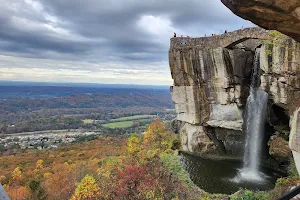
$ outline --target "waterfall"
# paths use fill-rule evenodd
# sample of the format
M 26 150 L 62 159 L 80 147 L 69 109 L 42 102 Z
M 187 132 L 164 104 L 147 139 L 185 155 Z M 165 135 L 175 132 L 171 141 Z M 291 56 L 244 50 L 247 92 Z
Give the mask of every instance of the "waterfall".
M 243 128 L 246 135 L 245 147 L 244 158 L 244 164 L 243 168 L 240 173 L 241 178 L 245 180 L 256 181 L 262 181 L 264 177 L 259 168 L 261 157 L 262 143 L 264 135 L 264 128 L 266 116 L 266 112 L 268 100 L 268 95 L 266 92 L 259 90 L 260 82 L 260 48 L 256 49 L 253 66 L 253 72 L 252 76 L 250 92 L 246 105 L 244 117 L 244 126 Z

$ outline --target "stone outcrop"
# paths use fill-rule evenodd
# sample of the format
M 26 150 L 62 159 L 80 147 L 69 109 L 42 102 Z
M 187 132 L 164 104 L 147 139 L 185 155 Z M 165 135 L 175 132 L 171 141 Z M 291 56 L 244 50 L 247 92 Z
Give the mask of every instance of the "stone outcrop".
M 211 37 L 188 38 L 184 37 L 180 37 L 172 38 L 171 41 L 171 49 L 174 48 L 178 48 L 183 47 L 185 48 L 189 46 L 192 47 L 196 46 L 199 48 L 207 48 L 214 49 L 220 47 L 224 47 L 230 48 L 249 39 L 250 39 L 270 40 L 274 38 L 269 34 L 269 32 L 264 29 L 260 28 L 247 28 L 243 29 L 237 30 L 236 31 L 220 35 L 215 35 Z
M 269 153 L 278 163 L 282 165 L 286 164 L 290 161 L 291 155 L 291 151 L 289 147 L 288 142 L 281 137 L 276 135 L 275 135 L 271 137 L 268 143 L 269 147 Z
M 237 15 L 245 19 L 249 20 L 258 25 L 266 29 L 271 30 L 277 30 L 291 37 L 300 42 L 300 1 L 298 0 L 245 0 L 221 0 L 223 3 L 225 5 Z
M 197 38 L 190 38 L 180 37 L 171 39 L 169 58 L 170 68 L 174 84 L 171 88 L 171 92 L 177 114 L 177 120 L 181 122 L 176 131 L 180 134 L 184 151 L 202 154 L 216 154 L 243 155 L 244 137 L 242 132 L 243 126 L 243 111 L 249 92 L 249 88 L 252 72 L 252 67 L 255 49 L 260 47 L 261 89 L 270 94 L 268 113 L 268 119 L 271 135 L 276 131 L 282 133 L 289 132 L 289 114 L 296 106 L 292 96 L 300 89 L 300 80 L 297 76 L 297 72 L 300 68 L 300 44 L 294 40 L 281 34 L 259 28 L 248 28 L 216 36 Z M 287 119 L 281 118 L 282 112 Z
M 294 112 L 291 122 L 291 131 L 289 143 L 289 146 L 292 151 L 295 162 L 298 172 L 300 172 L 300 108 Z

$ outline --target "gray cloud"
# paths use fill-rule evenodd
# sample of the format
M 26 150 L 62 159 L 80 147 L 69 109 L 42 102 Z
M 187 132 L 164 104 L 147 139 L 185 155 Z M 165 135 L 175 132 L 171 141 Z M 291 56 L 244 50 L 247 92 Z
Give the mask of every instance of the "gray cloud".
M 100 79 L 105 76 L 105 69 L 109 67 L 119 72 L 110 73 L 118 76 L 127 83 L 137 79 L 137 74 L 149 75 L 148 70 L 157 70 L 157 72 L 166 76 L 166 80 L 161 77 L 160 83 L 171 84 L 167 60 L 167 55 L 169 40 L 175 30 L 178 35 L 201 36 L 205 34 L 219 33 L 225 30 L 232 30 L 251 25 L 251 24 L 235 16 L 218 0 L 153 0 L 149 1 L 133 0 L 67 0 L 63 1 L 59 0 L 0 0 L 0 56 L 0 70 L 8 76 L 2 75 L 0 79 L 16 79 L 16 75 L 27 80 L 25 75 L 20 72 L 8 71 L 7 68 L 31 68 L 42 70 L 44 74 L 51 73 L 55 70 L 60 69 L 57 74 L 48 74 L 52 81 L 60 81 L 56 76 L 78 77 L 81 70 L 98 74 L 98 83 L 109 78 Z M 97 81 L 97 76 L 89 80 Z M 92 77 L 88 72 L 84 75 Z M 30 76 L 30 80 L 34 80 L 34 76 Z M 48 62 L 41 62 L 44 58 Z M 152 72 L 150 76 L 156 76 Z

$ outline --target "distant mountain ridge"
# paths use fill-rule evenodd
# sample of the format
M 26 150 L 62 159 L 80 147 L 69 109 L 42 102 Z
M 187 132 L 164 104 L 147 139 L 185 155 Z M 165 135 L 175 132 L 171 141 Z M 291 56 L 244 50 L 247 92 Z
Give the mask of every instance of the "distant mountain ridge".
M 165 85 L 148 85 L 128 84 L 114 84 L 94 83 L 68 83 L 48 82 L 36 82 L 16 81 L 1 81 L 0 79 L 0 86 L 49 86 L 68 87 L 82 87 L 101 88 L 133 88 L 138 89 L 136 88 L 145 89 L 167 89 L 171 86 Z
M 0 97 L 1 97 L 0 101 L 14 99 L 41 99 L 56 98 L 64 96 L 72 95 L 77 94 L 125 94 L 129 95 L 150 94 L 170 94 L 169 88 L 163 87 L 155 87 L 151 88 L 151 87 L 144 86 L 144 88 L 140 87 L 132 88 L 123 86 L 118 88 L 117 85 L 99 85 L 98 87 L 76 86 L 68 86 L 66 85 L 62 86 L 44 85 L 46 86 L 34 85 L 8 85 L 0 84 Z

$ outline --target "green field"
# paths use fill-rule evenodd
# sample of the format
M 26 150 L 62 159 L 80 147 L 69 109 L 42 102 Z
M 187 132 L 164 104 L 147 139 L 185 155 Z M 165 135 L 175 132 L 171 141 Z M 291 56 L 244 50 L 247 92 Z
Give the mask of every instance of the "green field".
M 115 122 L 104 124 L 103 125 L 104 127 L 109 128 L 125 128 L 129 127 L 133 125 L 133 121 L 123 121 L 119 122 Z
M 154 115 L 133 115 L 135 116 L 122 117 L 114 119 L 109 120 L 109 122 L 108 122 L 104 120 L 97 120 L 87 119 L 83 120 L 85 124 L 90 124 L 94 122 L 100 123 L 106 128 L 127 128 L 133 126 L 134 121 L 138 121 L 142 122 L 149 121 L 153 121 L 150 119 L 154 119 L 158 116 Z
M 175 109 L 165 109 L 166 112 L 171 112 L 169 111 L 173 112 L 177 112 L 176 111 Z
M 109 120 L 112 122 L 128 121 L 133 120 L 144 119 L 156 117 L 156 115 L 135 115 L 133 116 L 123 117 Z
M 91 124 L 95 121 L 92 119 L 85 119 L 83 120 L 84 124 Z

